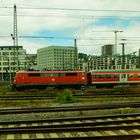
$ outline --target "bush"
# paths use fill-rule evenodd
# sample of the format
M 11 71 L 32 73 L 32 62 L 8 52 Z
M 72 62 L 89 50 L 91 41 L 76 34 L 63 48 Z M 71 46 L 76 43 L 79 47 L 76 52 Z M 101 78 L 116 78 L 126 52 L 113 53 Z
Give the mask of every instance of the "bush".
M 59 93 L 57 97 L 57 101 L 60 103 L 73 103 L 77 101 L 76 98 L 73 97 L 72 92 L 72 91 L 68 89 L 64 89 L 61 93 Z

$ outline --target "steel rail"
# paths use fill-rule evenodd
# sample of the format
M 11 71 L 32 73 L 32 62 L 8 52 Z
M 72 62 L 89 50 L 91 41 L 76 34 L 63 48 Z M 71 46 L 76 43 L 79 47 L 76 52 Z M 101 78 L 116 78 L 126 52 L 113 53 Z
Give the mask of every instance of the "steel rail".
M 21 126 L 11 127 L 13 128 L 6 127 L 0 128 L 0 132 L 4 130 L 10 130 L 25 129 L 35 129 L 50 128 L 67 128 L 72 127 L 70 128 L 79 127 L 87 127 L 91 126 L 89 127 L 101 126 L 106 125 L 104 126 L 109 125 L 120 125 L 125 123 L 129 125 L 127 126 L 131 126 L 135 125 L 132 123 L 140 123 L 140 119 L 136 119 L 128 120 L 130 119 L 125 119 L 123 120 L 113 120 L 109 121 L 105 120 L 98 122 L 99 121 L 95 122 L 82 122 L 82 121 L 77 123 L 69 121 L 71 123 L 69 124 L 54 124 L 42 125 L 41 126 L 38 122 L 34 122 L 34 123 L 38 123 L 40 125 L 35 126 Z M 46 123 L 46 121 L 45 121 L 41 123 Z M 30 123 L 31 125 L 32 123 L 32 122 Z M 26 124 L 28 123 L 23 123 Z M 77 121 L 79 121 L 78 119 Z
M 25 140 L 95 140 L 93 139 L 97 140 L 95 139 L 100 140 L 132 140 L 140 138 L 140 135 L 138 134 L 131 134 L 127 135 L 116 135 L 110 136 L 112 135 L 108 136 L 91 136 L 87 137 L 89 136 L 74 137 L 60 138 L 62 137 L 58 138 L 40 138 L 42 139 L 38 138 L 24 139 Z M 13 139 L 16 140 L 20 140 L 18 139 Z
M 20 97 L 12 96 L 14 97 L 0 97 L 0 100 L 45 100 L 52 99 L 56 99 L 56 97 L 46 96 L 24 96 L 26 97 L 22 96 L 18 96 Z M 74 95 L 75 97 L 80 98 L 96 98 L 111 97 L 140 97 L 140 94 L 130 94 L 132 95 L 128 94 L 122 94 L 118 95 L 120 94 L 116 94 L 112 95 L 114 94 L 108 95 L 104 94 L 106 95 L 101 95 L 97 94 L 99 95 Z
M 101 140 L 132 140 L 140 138 L 140 134 L 130 134 L 128 135 L 115 135 L 101 136 L 87 136 L 73 137 L 67 137 L 53 138 L 40 138 L 42 139 L 38 138 L 33 138 L 29 140 L 98 140 L 96 139 Z M 13 140 L 11 139 L 5 139 L 8 140 Z M 18 139 L 13 139 L 16 140 L 20 140 Z
M 13 121 L 8 121 L 0 122 L 0 125 L 15 124 L 21 124 L 25 123 L 23 124 L 39 123 L 50 122 L 48 123 L 54 122 L 58 122 L 71 121 L 75 121 L 90 120 L 94 120 L 92 121 L 98 120 L 102 120 L 106 119 L 110 118 L 108 119 L 123 118 L 131 117 L 135 118 L 140 116 L 140 113 L 130 113 L 132 114 L 127 114 L 111 115 L 95 116 L 79 117 L 73 117 L 57 118 L 42 119 L 40 120 L 27 120 L 23 121 L 25 120 Z
M 76 94 L 74 94 L 72 95 L 78 98 L 98 98 L 102 97 L 100 98 L 105 97 L 140 97 L 140 93 L 135 93 L 136 92 L 132 93 L 90 93 L 80 94 L 82 93 Z M 0 96 L 0 100 L 42 100 L 51 99 L 55 99 L 57 96 L 57 94 L 53 95 L 8 95 Z
M 58 127 L 59 128 L 55 127 L 50 128 L 48 127 L 43 127 L 35 128 L 37 127 L 21 128 L 12 128 L 0 129 L 0 134 L 8 134 L 23 133 L 51 133 L 56 132 L 54 133 L 58 132 L 56 133 L 61 132 L 81 132 L 96 131 L 105 131 L 109 130 L 113 131 L 120 130 L 127 130 L 125 131 L 136 129 L 140 129 L 140 125 L 118 125 L 114 126 L 84 126 L 80 127 L 82 126 L 77 127 L 79 126 L 73 127 L 65 127 L 67 128 L 62 127 L 64 128 Z
M 16 124 L 21 124 L 25 123 L 23 124 L 39 123 L 49 122 L 49 123 L 53 122 L 57 122 L 72 121 L 77 121 L 90 120 L 94 120 L 92 121 L 99 120 L 109 119 L 108 118 L 110 119 L 121 118 L 134 117 L 132 118 L 136 117 L 135 118 L 140 116 L 140 113 L 130 113 L 132 114 L 127 114 L 111 115 L 98 116 L 94 116 L 78 117 L 74 117 L 58 118 L 51 118 L 47 119 L 35 120 L 26 120 L 12 121 L 8 121 L 0 122 L 0 125 Z
M 85 132 L 104 131 L 116 131 L 114 132 L 121 130 L 129 131 L 138 130 L 140 129 L 140 124 L 139 126 L 140 119 L 134 118 L 138 115 L 139 116 L 140 114 L 125 114 L 124 116 L 122 115 L 111 115 L 93 117 L 79 117 L 80 119 L 76 120 L 78 121 L 83 118 L 84 121 L 84 118 L 85 118 L 88 120 L 94 118 L 93 121 L 96 121 L 96 119 L 102 119 L 102 118 L 106 119 L 111 117 L 112 118 L 116 118 L 121 117 L 125 119 L 123 120 L 103 120 L 100 122 L 83 122 L 79 123 L 73 122 L 69 124 L 54 124 L 39 126 L 35 126 L 19 127 L 15 126 L 17 127 L 4 128 L 6 127 L 0 129 L 0 135 L 11 134 L 23 134 L 46 133 L 51 133 L 76 132 Z M 140 134 L 138 132 L 133 134 L 131 133 L 119 135 L 111 135 L 93 136 L 87 136 L 71 137 L 67 139 L 69 139 L 74 140 L 72 139 L 77 139 L 81 140 L 86 139 L 90 139 L 113 140 L 111 139 L 115 140 L 122 139 L 122 140 L 127 139 L 133 139 L 140 138 Z M 49 119 L 46 121 L 51 122 L 55 122 L 56 120 L 61 122 L 63 119 L 66 121 L 70 121 L 71 118 L 58 118 L 56 119 Z M 43 139 L 51 139 L 49 140 L 55 139 L 59 140 L 60 139 L 66 139 L 68 138 L 66 137 L 59 137 L 57 138 L 40 138 Z M 31 140 L 40 140 L 37 138 L 31 138 Z M 133 118 L 127 118 L 126 120 L 126 117 L 133 117 L 131 116 L 136 116 Z M 71 119 L 75 121 L 75 120 L 77 117 L 75 117 Z M 23 123 L 25 121 L 21 121 L 23 125 Z M 35 121 L 34 119 L 34 123 L 36 123 Z M 45 123 L 47 122 L 42 122 Z M 126 125 L 123 124 L 125 123 Z M 136 123 L 138 124 L 133 124 Z M 5 139 L 8 140 L 10 139 Z
M 140 107 L 140 102 L 123 102 L 119 103 L 113 103 L 105 104 L 107 103 L 100 104 L 88 105 L 76 106 L 72 106 L 56 107 L 50 107 L 34 108 L 13 108 L 5 109 L 7 108 L 1 109 L 0 110 L 0 114 L 15 114 L 28 113 L 32 113 L 47 112 L 58 112 L 73 111 L 78 111 L 97 110 L 108 109 L 123 108 L 129 107 L 133 108 L 137 108 Z

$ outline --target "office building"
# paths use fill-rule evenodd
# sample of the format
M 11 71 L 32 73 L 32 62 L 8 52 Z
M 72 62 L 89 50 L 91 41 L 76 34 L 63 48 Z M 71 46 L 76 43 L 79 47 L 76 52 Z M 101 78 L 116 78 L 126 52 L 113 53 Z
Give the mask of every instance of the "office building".
M 15 73 L 16 72 L 20 70 L 25 70 L 26 68 L 26 50 L 21 46 L 0 46 L 0 79 L 3 80 L 8 80 L 10 75 L 12 76 L 10 77 L 13 77 Z
M 48 46 L 50 47 L 45 47 L 37 50 L 37 64 L 39 69 L 42 70 L 40 69 L 55 70 L 70 70 L 70 69 L 72 70 L 77 69 L 77 48 L 69 46 Z

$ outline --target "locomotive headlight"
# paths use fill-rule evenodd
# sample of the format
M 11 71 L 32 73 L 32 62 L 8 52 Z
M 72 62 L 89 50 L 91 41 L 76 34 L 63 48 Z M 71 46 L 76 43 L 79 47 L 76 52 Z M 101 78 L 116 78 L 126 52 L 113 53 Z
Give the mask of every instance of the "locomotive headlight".
M 83 81 L 85 78 L 86 77 L 82 77 Z

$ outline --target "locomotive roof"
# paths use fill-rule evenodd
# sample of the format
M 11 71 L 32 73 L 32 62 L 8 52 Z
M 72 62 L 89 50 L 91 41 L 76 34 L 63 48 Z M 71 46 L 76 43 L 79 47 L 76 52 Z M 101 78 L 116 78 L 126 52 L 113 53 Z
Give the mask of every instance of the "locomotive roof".
M 140 69 L 115 69 L 117 70 L 111 69 L 103 69 L 101 70 L 91 70 L 87 73 L 94 72 L 140 72 Z
M 61 73 L 66 72 L 86 72 L 84 71 L 57 71 L 53 70 L 55 71 L 51 70 L 47 70 L 49 71 L 19 71 L 16 73 L 48 73 L 46 72 L 51 73 L 51 72 L 54 73 L 60 73 L 63 72 Z

